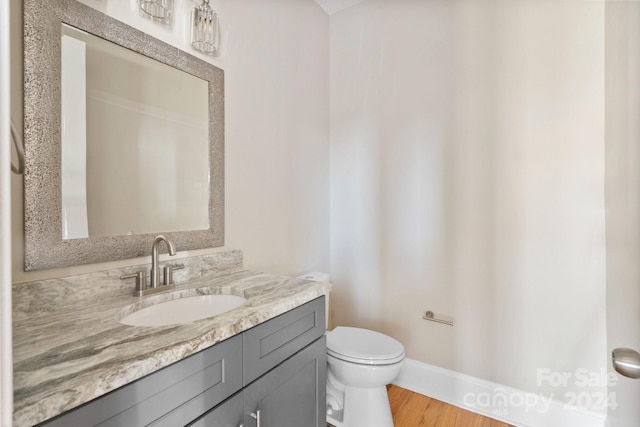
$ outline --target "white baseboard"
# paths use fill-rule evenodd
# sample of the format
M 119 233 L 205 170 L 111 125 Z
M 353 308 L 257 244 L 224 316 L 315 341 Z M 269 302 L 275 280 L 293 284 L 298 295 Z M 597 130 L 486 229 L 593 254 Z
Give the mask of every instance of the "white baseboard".
M 406 359 L 401 372 L 394 384 L 406 389 L 482 415 L 520 427 L 607 427 L 606 417 L 604 413 L 593 412 L 569 407 L 564 404 L 533 393 L 523 391 L 410 359 Z

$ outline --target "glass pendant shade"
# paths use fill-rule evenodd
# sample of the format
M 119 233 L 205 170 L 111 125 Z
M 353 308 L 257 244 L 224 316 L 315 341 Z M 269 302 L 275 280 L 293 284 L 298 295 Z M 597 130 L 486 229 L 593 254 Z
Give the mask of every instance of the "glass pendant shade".
M 218 17 L 214 10 L 209 5 L 209 0 L 203 0 L 202 4 L 193 10 L 191 25 L 191 43 L 193 48 L 206 54 L 213 55 L 217 53 L 219 40 L 219 28 Z
M 143 14 L 160 21 L 164 23 L 168 23 L 172 21 L 171 20 L 173 12 L 174 0 L 138 0 L 140 10 Z

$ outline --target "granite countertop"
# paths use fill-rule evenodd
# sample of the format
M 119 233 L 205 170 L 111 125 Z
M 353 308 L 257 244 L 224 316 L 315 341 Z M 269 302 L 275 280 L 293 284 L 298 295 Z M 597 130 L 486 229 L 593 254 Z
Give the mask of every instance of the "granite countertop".
M 175 272 L 176 290 L 137 299 L 132 296 L 133 281 L 120 281 L 118 276 L 141 269 L 136 267 L 14 285 L 13 317 L 14 367 L 14 427 L 31 426 L 82 404 L 294 308 L 329 292 L 330 284 L 312 282 L 274 274 L 250 272 L 242 269 L 242 254 L 236 250 L 202 257 L 179 260 L 171 264 L 185 264 L 186 269 Z M 174 295 L 219 294 L 243 295 L 248 300 L 244 305 L 224 314 L 186 324 L 160 327 L 123 326 L 118 320 L 136 308 L 171 299 Z

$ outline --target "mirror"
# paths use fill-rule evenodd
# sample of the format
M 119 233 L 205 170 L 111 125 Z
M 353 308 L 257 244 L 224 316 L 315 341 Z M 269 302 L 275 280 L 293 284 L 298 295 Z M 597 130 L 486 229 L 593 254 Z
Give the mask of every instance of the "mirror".
M 222 246 L 224 241 L 223 151 L 224 147 L 223 71 L 178 49 L 157 40 L 74 0 L 54 0 L 52 9 L 42 8 L 41 1 L 25 0 L 25 177 L 25 271 L 108 261 L 147 255 L 155 234 L 169 232 L 179 250 Z
M 208 159 L 208 82 L 63 23 L 61 52 L 62 140 L 62 239 L 208 229 L 209 168 Z

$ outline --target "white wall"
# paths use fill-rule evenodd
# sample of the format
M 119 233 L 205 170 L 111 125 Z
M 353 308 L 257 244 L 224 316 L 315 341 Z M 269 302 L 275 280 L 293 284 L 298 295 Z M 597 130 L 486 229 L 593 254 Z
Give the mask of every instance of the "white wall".
M 287 274 L 298 274 L 311 270 L 328 270 L 329 266 L 329 116 L 329 51 L 328 16 L 313 0 L 220 0 L 210 3 L 219 13 L 224 33 L 222 56 L 214 58 L 199 54 L 189 48 L 189 27 L 190 11 L 199 1 L 175 1 L 175 18 L 172 28 L 159 25 L 139 16 L 135 0 L 124 1 L 81 0 L 86 4 L 225 69 L 225 180 L 226 248 L 243 249 L 247 268 Z M 132 265 L 146 260 L 140 259 L 104 264 L 28 273 L 23 272 L 23 237 L 22 184 L 20 177 L 12 179 L 13 216 L 12 220 L 13 280 L 19 282 L 104 269 L 122 265 Z M 12 2 L 12 62 L 12 114 L 18 125 L 22 124 L 22 87 L 21 2 Z M 205 250 L 191 253 L 212 252 Z
M 607 351 L 620 347 L 630 348 L 640 351 L 640 256 L 640 147 L 638 143 L 640 139 L 640 33 L 640 2 L 612 1 L 606 3 L 606 81 L 606 158 L 607 254 Z M 640 381 L 616 375 L 617 383 L 608 391 L 617 398 L 618 408 L 610 412 L 609 419 L 612 427 L 625 427 L 637 424 L 640 419 Z
M 564 388 L 538 382 L 537 368 L 572 374 L 580 367 L 594 373 L 606 368 L 605 297 L 604 146 L 604 7 L 601 2 L 489 1 L 429 2 L 369 0 L 331 16 L 331 223 L 332 323 L 378 328 L 405 343 L 408 357 L 520 389 L 564 399 L 567 391 L 576 390 L 574 375 Z M 427 309 L 456 321 L 453 328 L 421 320 Z M 597 385 L 589 392 L 606 392 L 606 386 Z

